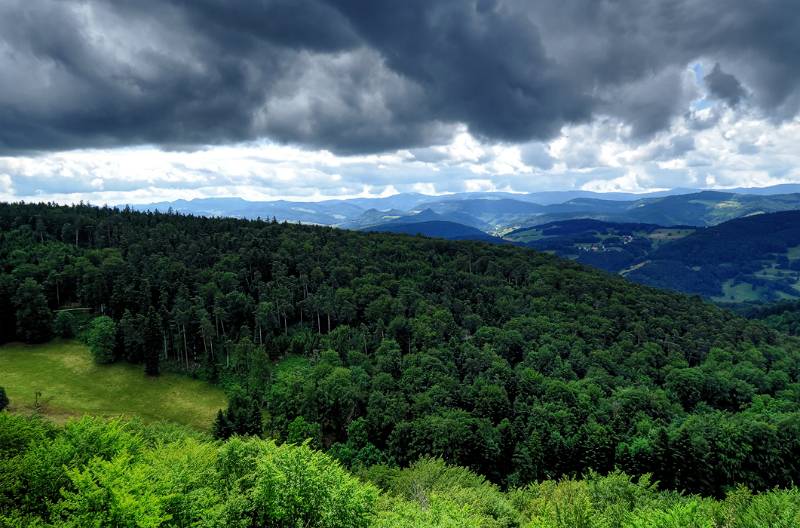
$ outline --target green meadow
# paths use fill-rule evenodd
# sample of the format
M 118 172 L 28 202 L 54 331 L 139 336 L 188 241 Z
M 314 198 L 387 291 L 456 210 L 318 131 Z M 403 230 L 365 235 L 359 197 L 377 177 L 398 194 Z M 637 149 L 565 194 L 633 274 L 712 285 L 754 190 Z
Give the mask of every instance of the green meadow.
M 4 386 L 11 401 L 10 410 L 22 413 L 39 412 L 58 422 L 81 415 L 139 417 L 148 422 L 168 420 L 202 430 L 209 430 L 217 410 L 226 406 L 226 399 L 222 390 L 207 383 L 177 374 L 165 373 L 155 378 L 145 377 L 142 367 L 123 363 L 108 365 L 95 365 L 86 346 L 76 341 L 57 340 L 41 345 L 10 344 L 0 347 L 0 386 Z

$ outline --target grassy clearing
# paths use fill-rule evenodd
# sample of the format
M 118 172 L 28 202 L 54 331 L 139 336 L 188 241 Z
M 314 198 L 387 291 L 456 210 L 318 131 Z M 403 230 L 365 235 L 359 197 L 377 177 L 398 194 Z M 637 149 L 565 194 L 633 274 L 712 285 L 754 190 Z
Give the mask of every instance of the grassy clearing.
M 525 243 L 532 242 L 544 239 L 549 237 L 544 236 L 541 229 L 531 229 L 514 235 L 506 238 L 515 242 Z
M 671 242 L 685 237 L 696 231 L 695 229 L 660 228 L 653 231 L 649 234 L 643 234 L 641 235 L 649 238 L 655 242 Z
M 789 248 L 787 251 L 787 258 L 790 260 L 795 260 L 800 259 L 800 246 L 796 246 Z
M 11 410 L 24 413 L 34 411 L 37 391 L 41 412 L 55 421 L 63 421 L 71 417 L 87 414 L 103 416 L 138 416 L 147 421 L 169 420 L 203 430 L 210 430 L 216 410 L 226 406 L 225 394 L 218 388 L 201 381 L 176 374 L 166 373 L 157 378 L 146 378 L 141 367 L 127 364 L 94 365 L 87 348 L 79 342 L 57 340 L 41 345 L 10 344 L 0 347 L 0 386 L 4 386 L 11 401 Z
M 762 292 L 751 284 L 747 283 L 738 283 L 734 285 L 734 280 L 728 280 L 722 285 L 723 295 L 715 297 L 712 297 L 712 300 L 720 302 L 738 302 L 757 301 L 761 299 Z

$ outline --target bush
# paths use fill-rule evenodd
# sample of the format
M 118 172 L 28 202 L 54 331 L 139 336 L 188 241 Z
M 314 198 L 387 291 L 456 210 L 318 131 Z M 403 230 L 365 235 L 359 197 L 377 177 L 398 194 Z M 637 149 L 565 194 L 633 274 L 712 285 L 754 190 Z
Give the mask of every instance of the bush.
M 114 349 L 116 342 L 116 323 L 109 317 L 103 315 L 92 320 L 86 336 L 87 342 L 95 362 L 101 364 L 110 363 L 114 361 Z
M 56 314 L 53 326 L 54 331 L 57 336 L 64 338 L 71 338 L 76 335 L 77 323 L 75 316 L 69 310 L 61 310 Z
M 293 528 L 297 526 L 311 526 L 323 528 L 367 528 L 373 519 L 378 492 L 372 485 L 361 483 L 327 455 L 310 449 L 306 446 L 277 445 L 273 442 L 254 439 L 233 438 L 223 445 L 219 452 L 217 465 L 225 499 L 221 525 L 266 526 L 281 528 Z

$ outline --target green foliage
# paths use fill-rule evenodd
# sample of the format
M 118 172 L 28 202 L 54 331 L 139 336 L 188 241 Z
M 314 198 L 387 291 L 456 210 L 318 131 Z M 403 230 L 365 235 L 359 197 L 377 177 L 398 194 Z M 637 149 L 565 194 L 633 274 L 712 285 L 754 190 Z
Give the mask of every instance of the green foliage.
M 39 343 L 48 340 L 52 333 L 52 315 L 49 308 L 41 285 L 31 278 L 26 278 L 18 287 L 14 296 L 13 301 L 16 311 L 16 326 L 17 336 L 27 343 Z
M 23 508 L 39 513 L 44 512 L 48 505 L 59 500 L 60 491 L 70 480 L 65 468 L 78 466 L 88 463 L 92 458 L 110 459 L 123 452 L 137 452 L 142 446 L 138 438 L 127 431 L 124 423 L 117 421 L 107 422 L 92 418 L 85 418 L 78 421 L 68 423 L 58 435 L 46 438 L 41 441 L 28 444 L 16 457 L 13 477 L 8 481 L 15 484 L 11 493 L 22 493 L 18 499 Z
M 220 477 L 227 485 L 222 517 L 229 527 L 246 518 L 249 525 L 266 525 L 278 527 L 312 526 L 331 528 L 355 528 L 368 526 L 373 515 L 377 492 L 372 486 L 361 484 L 326 456 L 305 446 L 275 445 L 271 441 L 231 439 L 220 451 L 218 464 Z
M 407 466 L 424 457 L 437 457 L 479 473 L 502 487 L 619 468 L 634 475 L 650 474 L 665 487 L 721 497 L 739 484 L 764 490 L 800 481 L 800 343 L 696 299 L 634 285 L 624 280 L 523 248 L 349 231 L 328 228 L 78 206 L 8 204 L 0 206 L 0 316 L 29 327 L 13 299 L 22 284 L 45 307 L 79 306 L 117 321 L 116 357 L 144 363 L 146 373 L 177 370 L 242 391 L 241 399 L 219 414 L 217 436 L 261 432 L 261 415 L 268 435 L 293 444 L 308 436 L 354 471 L 374 463 Z M 67 242 L 61 235 L 66 224 L 71 226 Z
M 76 336 L 77 332 L 77 321 L 74 315 L 69 310 L 62 310 L 57 312 L 53 324 L 53 328 L 55 335 L 64 338 L 71 338 Z
M 106 526 L 155 528 L 172 519 L 166 512 L 163 503 L 166 499 L 158 493 L 153 484 L 156 474 L 149 465 L 133 463 L 130 455 L 123 453 L 109 460 L 92 459 L 84 470 L 75 469 L 68 471 L 67 475 L 70 480 L 70 489 L 64 491 L 61 499 L 54 510 L 54 516 L 63 520 L 63 526 L 73 527 L 94 526 Z
M 762 305 L 749 305 L 745 304 L 736 306 L 743 314 L 750 318 L 760 320 L 765 324 L 772 328 L 784 333 L 795 336 L 800 335 L 800 301 L 787 301 Z
M 369 441 L 368 432 L 368 424 L 362 417 L 350 423 L 347 429 L 347 441 L 344 443 L 336 443 L 331 446 L 328 452 L 348 467 L 354 469 L 362 468 L 377 465 L 384 464 L 388 462 L 386 455 L 373 444 Z
M 698 230 L 682 239 L 661 245 L 640 260 L 641 265 L 633 267 L 626 277 L 653 286 L 664 287 L 714 298 L 722 302 L 737 302 L 750 300 L 769 301 L 798 297 L 796 286 L 800 261 L 787 258 L 800 243 L 799 212 L 794 209 L 770 214 L 747 214 L 721 224 Z
M 319 424 L 307 422 L 301 415 L 288 424 L 286 442 L 293 444 L 301 444 L 308 441 L 308 445 L 314 448 L 320 448 L 321 444 L 321 430 Z
M 216 438 L 226 439 L 234 435 L 260 435 L 263 429 L 261 412 L 257 404 L 248 398 L 246 394 L 238 390 L 234 391 L 229 400 L 228 407 L 225 411 L 219 410 L 216 417 L 213 427 L 213 433 Z
M 489 519 L 456 502 L 451 500 L 445 495 L 431 494 L 424 505 L 398 498 L 385 499 L 376 521 L 373 525 L 376 528 L 459 528 L 463 527 L 492 528 L 496 525 Z
M 51 527 L 60 526 L 176 527 L 375 528 L 535 528 L 795 528 L 800 522 L 800 490 L 794 488 L 754 494 L 743 488 L 732 491 L 722 500 L 658 491 L 648 478 L 634 479 L 618 472 L 603 476 L 593 473 L 583 480 L 567 479 L 545 481 L 505 492 L 465 468 L 449 466 L 439 459 L 423 459 L 407 469 L 372 467 L 362 474 L 382 488 L 354 477 L 329 456 L 304 445 L 282 444 L 252 437 L 216 442 L 174 425 L 100 420 L 88 417 L 56 427 L 34 418 L 0 413 L 0 526 Z
M 86 340 L 95 362 L 99 364 L 104 364 L 114 362 L 114 351 L 116 340 L 116 324 L 113 319 L 107 316 L 101 316 L 92 320 L 86 335 Z
M 141 314 L 133 315 L 130 310 L 126 310 L 118 324 L 118 328 L 122 338 L 122 342 L 126 360 L 133 363 L 141 363 L 145 356 L 145 341 L 144 337 L 145 331 L 145 319 Z
M 442 508 L 454 503 L 474 517 L 482 520 L 478 525 L 504 527 L 518 526 L 519 514 L 508 499 L 498 488 L 481 477 L 464 468 L 448 466 L 440 459 L 422 459 L 409 468 L 399 472 L 384 485 L 392 494 L 424 506 L 438 503 Z

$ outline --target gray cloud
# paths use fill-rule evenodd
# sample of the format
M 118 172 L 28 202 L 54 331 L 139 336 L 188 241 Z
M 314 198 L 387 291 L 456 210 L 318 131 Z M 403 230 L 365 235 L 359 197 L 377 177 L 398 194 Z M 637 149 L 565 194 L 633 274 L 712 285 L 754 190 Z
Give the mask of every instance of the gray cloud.
M 734 76 L 723 71 L 717 62 L 711 72 L 703 78 L 712 95 L 727 102 L 732 106 L 736 106 L 746 94 L 744 89 L 738 79 Z
M 379 51 L 392 69 L 422 86 L 429 111 L 441 120 L 467 123 L 473 135 L 503 140 L 515 141 L 553 136 L 564 123 L 587 120 L 590 116 L 592 97 L 570 82 L 565 70 L 548 57 L 535 20 L 503 4 L 482 2 L 478 3 L 459 0 L 360 1 L 334 0 L 334 4 L 346 13 L 368 44 Z
M 669 160 L 682 157 L 695 149 L 695 141 L 693 136 L 686 134 L 672 137 L 667 144 L 658 146 L 651 151 L 649 156 L 650 160 L 657 161 Z
M 648 139 L 686 113 L 692 94 L 681 75 L 690 62 L 709 59 L 717 64 L 704 80 L 713 95 L 735 106 L 748 86 L 754 106 L 777 121 L 795 117 L 800 107 L 800 9 L 795 0 L 705 2 L 701 0 L 544 0 L 534 3 L 521 0 L 87 0 L 5 0 L 0 11 L 0 153 L 155 143 L 170 149 L 263 138 L 348 154 L 427 146 L 446 142 L 461 123 L 483 141 L 520 142 L 551 139 L 566 125 L 585 123 L 607 115 L 629 124 L 633 139 Z

